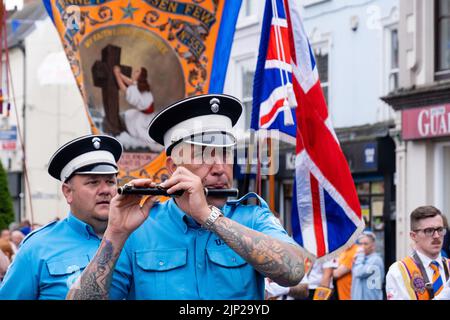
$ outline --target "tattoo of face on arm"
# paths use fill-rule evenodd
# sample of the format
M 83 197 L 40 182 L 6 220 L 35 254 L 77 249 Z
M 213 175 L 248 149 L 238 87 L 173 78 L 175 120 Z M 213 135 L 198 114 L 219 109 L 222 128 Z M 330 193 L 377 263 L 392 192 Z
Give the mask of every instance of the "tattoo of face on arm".
M 304 268 L 303 259 L 298 248 L 290 244 L 285 243 L 254 230 L 250 229 L 227 218 L 221 217 L 213 224 L 212 231 L 218 235 L 235 251 L 255 268 L 259 272 L 282 285 L 287 285 L 291 286 L 299 283 L 304 274 Z

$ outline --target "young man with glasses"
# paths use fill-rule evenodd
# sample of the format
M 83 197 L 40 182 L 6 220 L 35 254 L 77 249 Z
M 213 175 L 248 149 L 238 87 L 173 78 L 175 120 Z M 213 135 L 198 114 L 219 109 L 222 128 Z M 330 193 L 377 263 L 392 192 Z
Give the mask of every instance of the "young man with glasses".
M 412 255 L 394 263 L 390 268 L 386 277 L 386 291 L 388 300 L 429 300 L 440 294 L 449 278 L 449 260 L 441 256 L 441 251 L 443 244 L 443 240 L 447 230 L 444 221 L 442 213 L 436 208 L 432 206 L 422 206 L 417 208 L 411 213 L 410 236 L 414 244 L 414 251 Z

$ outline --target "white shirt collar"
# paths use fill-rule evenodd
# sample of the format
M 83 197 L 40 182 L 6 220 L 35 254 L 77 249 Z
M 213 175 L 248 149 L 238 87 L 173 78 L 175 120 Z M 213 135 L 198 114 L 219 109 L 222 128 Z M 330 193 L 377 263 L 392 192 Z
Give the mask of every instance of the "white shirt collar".
M 443 269 L 442 258 L 441 253 L 439 253 L 439 255 L 436 259 L 432 259 L 427 256 L 419 251 L 417 250 L 416 249 L 417 254 L 425 267 L 430 267 L 430 263 L 433 261 L 437 261 L 439 263 L 440 269 Z

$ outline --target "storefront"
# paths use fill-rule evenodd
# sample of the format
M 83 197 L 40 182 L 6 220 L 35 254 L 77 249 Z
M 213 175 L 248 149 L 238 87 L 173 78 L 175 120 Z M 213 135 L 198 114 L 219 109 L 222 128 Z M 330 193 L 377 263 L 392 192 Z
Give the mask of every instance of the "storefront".
M 445 104 L 408 109 L 402 111 L 402 139 L 412 144 L 428 144 L 429 157 L 434 159 L 432 162 L 433 166 L 428 168 L 428 174 L 435 176 L 432 183 L 434 191 L 433 201 L 435 206 L 439 208 L 449 219 L 450 217 L 450 181 L 450 103 Z
M 280 219 L 290 235 L 292 233 L 291 218 L 293 195 L 293 188 L 295 173 L 295 160 L 296 156 L 294 148 L 291 148 L 287 145 L 280 149 L 280 156 L 279 169 L 276 178 L 276 204 L 280 214 Z
M 367 229 L 373 231 L 377 236 L 377 250 L 384 259 L 386 269 L 395 261 L 395 188 L 394 183 L 395 161 L 395 145 L 393 140 L 389 136 L 390 124 L 378 124 L 371 126 L 357 127 L 338 130 L 338 137 L 340 138 L 342 149 L 348 162 L 353 177 L 360 202 L 362 213 Z
M 269 203 L 270 198 L 274 197 L 275 211 L 280 217 L 281 222 L 287 231 L 291 234 L 291 220 L 292 196 L 295 171 L 295 146 L 281 141 L 276 146 L 276 157 L 278 161 L 275 166 L 276 170 L 273 183 L 273 188 L 270 188 L 270 181 L 269 177 L 263 174 L 261 178 L 262 197 Z M 256 191 L 256 183 L 257 163 L 255 152 L 250 164 L 248 164 L 248 143 L 247 148 L 238 150 L 235 155 L 235 159 L 234 174 L 235 184 L 239 189 L 240 196 L 250 191 Z M 263 173 L 268 171 L 263 165 Z
M 419 206 L 432 205 L 438 208 L 449 220 L 450 216 L 450 158 L 450 83 L 447 82 L 413 88 L 394 93 L 382 98 L 397 111 L 399 116 L 396 125 L 396 142 L 397 146 L 396 156 L 397 178 L 397 223 L 397 259 L 413 252 L 409 235 L 410 227 L 410 213 Z

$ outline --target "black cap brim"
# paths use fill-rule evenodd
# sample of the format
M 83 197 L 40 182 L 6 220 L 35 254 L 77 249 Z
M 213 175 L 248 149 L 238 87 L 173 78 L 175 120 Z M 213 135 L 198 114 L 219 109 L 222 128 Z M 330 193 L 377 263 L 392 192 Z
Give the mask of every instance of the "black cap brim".
M 49 174 L 57 180 L 61 180 L 60 174 L 64 167 L 73 159 L 78 156 L 92 151 L 103 150 L 110 152 L 113 156 L 116 162 L 120 159 L 123 150 L 122 146 L 118 140 L 112 137 L 104 135 L 86 135 L 69 142 L 60 147 L 54 154 L 50 160 L 48 170 Z M 97 137 L 101 139 L 100 148 L 98 149 L 93 146 L 92 139 Z
M 215 114 L 229 117 L 233 126 L 236 124 L 243 111 L 242 103 L 236 98 L 230 95 L 218 94 L 209 94 L 185 98 L 169 106 L 158 113 L 152 120 L 149 125 L 148 132 L 150 137 L 161 145 L 164 145 L 164 135 L 168 130 L 184 120 L 201 116 Z M 220 101 L 220 105 L 217 111 L 213 113 L 211 110 L 211 100 L 217 97 Z

